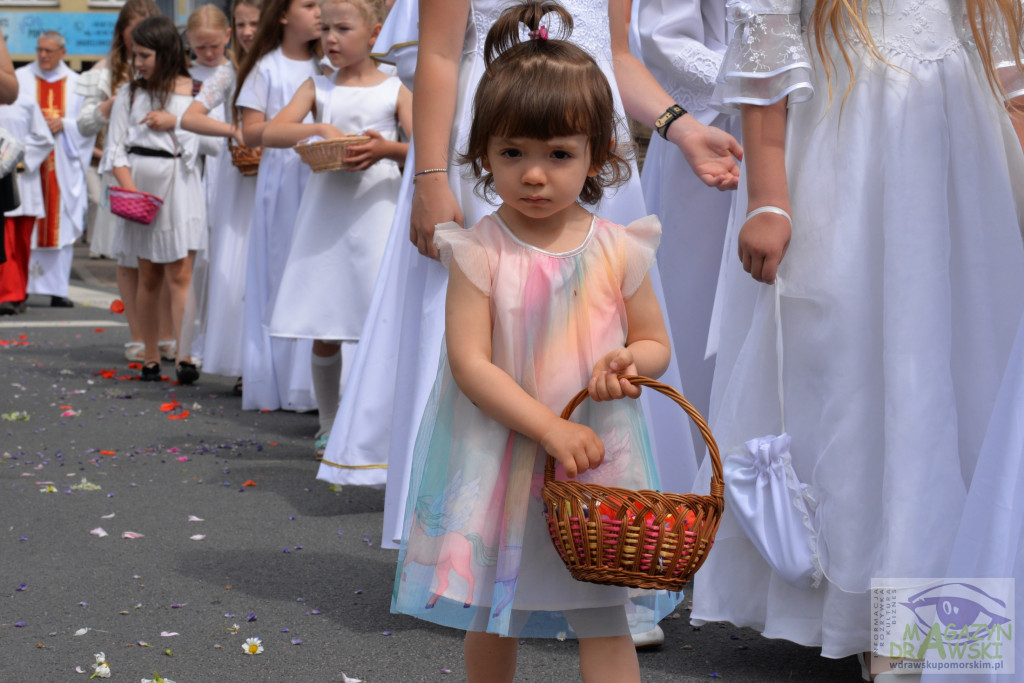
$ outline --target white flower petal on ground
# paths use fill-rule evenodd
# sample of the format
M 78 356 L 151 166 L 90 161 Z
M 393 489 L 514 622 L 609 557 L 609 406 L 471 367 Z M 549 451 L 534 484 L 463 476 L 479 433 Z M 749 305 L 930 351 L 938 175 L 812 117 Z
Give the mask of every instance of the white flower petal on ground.
M 110 513 L 110 514 L 102 516 L 100 517 L 103 519 L 110 519 L 114 518 L 116 513 Z
M 260 637 L 251 637 L 246 639 L 245 643 L 242 646 L 246 654 L 252 655 L 261 654 L 264 650 Z
M 131 531 L 126 531 L 122 533 L 122 538 L 129 539 L 134 539 L 143 538 L 144 536 L 143 534 Z
M 342 671 L 342 683 L 362 683 L 362 679 L 360 679 L 349 677 Z
M 89 533 L 96 536 L 100 537 L 104 537 L 109 534 L 101 527 L 97 527 L 90 531 Z
M 188 520 L 190 522 L 201 522 L 205 521 L 205 520 L 194 515 L 189 515 Z
M 88 627 L 84 627 L 79 629 L 72 635 L 76 636 L 80 636 L 85 635 L 88 631 L 92 630 Z
M 190 535 L 190 540 L 196 541 L 203 540 L 206 536 L 202 534 L 196 534 L 191 536 Z

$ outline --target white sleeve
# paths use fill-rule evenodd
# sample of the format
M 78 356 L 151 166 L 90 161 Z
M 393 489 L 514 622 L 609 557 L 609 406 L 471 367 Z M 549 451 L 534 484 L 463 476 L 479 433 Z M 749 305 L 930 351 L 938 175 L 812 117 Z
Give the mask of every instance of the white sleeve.
M 711 105 L 723 112 L 737 111 L 742 104 L 769 105 L 789 96 L 789 103 L 805 101 L 813 95 L 811 80 L 811 64 L 804 41 L 800 16 L 801 0 L 729 0 L 726 4 L 727 16 L 735 28 L 733 37 L 727 49 Z
M 709 124 L 718 114 L 710 105 L 725 48 L 724 36 L 711 35 L 707 28 L 710 22 L 721 23 L 724 33 L 725 22 L 723 9 L 711 2 L 706 12 L 701 0 L 635 0 L 633 7 L 633 24 L 638 32 L 642 60 L 664 89 L 688 112 L 704 124 Z
M 130 108 L 128 84 L 119 89 L 112 109 L 108 134 L 107 143 L 110 147 L 111 163 L 112 168 L 129 166 L 129 162 L 124 141 L 130 126 Z

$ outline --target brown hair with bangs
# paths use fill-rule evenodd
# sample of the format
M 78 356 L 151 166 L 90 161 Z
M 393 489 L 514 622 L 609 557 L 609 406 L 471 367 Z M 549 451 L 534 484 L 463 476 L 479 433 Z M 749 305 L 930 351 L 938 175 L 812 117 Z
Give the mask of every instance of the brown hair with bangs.
M 592 205 L 601 199 L 604 188 L 620 185 L 630 178 L 630 167 L 624 155 L 614 148 L 616 120 L 611 87 L 593 58 L 567 39 L 573 30 L 573 20 L 568 11 L 555 2 L 531 0 L 505 9 L 488 33 L 484 48 L 486 70 L 477 89 L 473 106 L 473 118 L 466 151 L 460 155 L 460 163 L 468 164 L 479 179 L 476 190 L 487 199 L 493 195 L 493 177 L 482 168 L 490 136 L 521 137 L 541 140 L 583 134 L 587 139 L 593 168 L 600 170 L 595 177 L 588 177 L 580 194 L 581 201 Z M 554 15 L 560 27 L 557 36 L 524 40 L 520 39 L 520 22 L 534 32 L 543 29 L 553 33 L 550 23 L 543 23 L 544 15 Z
M 153 0 L 126 0 L 119 13 L 115 25 L 108 62 L 111 73 L 111 92 L 115 94 L 120 86 L 131 79 L 131 69 L 132 57 L 129 53 L 128 47 L 124 39 L 125 30 L 134 21 L 139 21 L 151 17 L 160 16 L 160 9 Z
M 188 70 L 189 62 L 182 39 L 171 19 L 162 16 L 144 19 L 133 31 L 133 44 L 155 51 L 155 64 L 151 78 L 134 81 L 140 87 L 144 88 L 159 109 L 163 109 L 170 94 L 174 91 L 177 77 L 191 78 Z

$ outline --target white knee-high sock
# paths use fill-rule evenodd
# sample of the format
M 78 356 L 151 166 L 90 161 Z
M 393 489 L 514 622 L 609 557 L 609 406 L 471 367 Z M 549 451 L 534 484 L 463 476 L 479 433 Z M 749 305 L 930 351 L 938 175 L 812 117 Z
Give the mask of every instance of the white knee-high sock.
M 319 410 L 319 430 L 317 434 L 317 438 L 330 432 L 339 407 L 340 399 L 340 386 L 342 366 L 342 357 L 340 349 L 331 356 L 319 356 L 314 353 L 311 358 L 313 386 Z

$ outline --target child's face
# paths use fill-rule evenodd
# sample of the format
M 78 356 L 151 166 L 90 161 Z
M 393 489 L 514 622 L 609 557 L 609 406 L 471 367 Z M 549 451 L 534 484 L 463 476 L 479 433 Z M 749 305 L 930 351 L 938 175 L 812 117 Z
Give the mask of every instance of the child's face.
M 250 50 L 258 26 L 260 14 L 259 9 L 249 5 L 239 4 L 234 8 L 234 36 L 245 53 Z
M 368 59 L 372 48 L 380 29 L 380 24 L 370 25 L 357 7 L 350 3 L 332 2 L 324 6 L 322 11 L 321 34 L 321 43 L 325 54 L 335 68 L 339 69 Z
M 136 76 L 145 79 L 149 79 L 153 74 L 156 64 L 156 52 L 152 49 L 133 44 L 132 50 L 133 66 Z
M 591 156 L 585 135 L 578 135 L 548 139 L 490 137 L 482 166 L 493 174 L 494 188 L 505 205 L 530 219 L 546 219 L 575 206 L 587 178 L 596 175 L 597 171 L 591 168 Z
M 188 42 L 196 54 L 197 62 L 203 66 L 212 67 L 223 63 L 225 50 L 230 37 L 230 30 L 224 31 L 214 29 L 204 28 L 188 32 Z
M 288 9 L 282 17 L 281 22 L 284 26 L 286 34 L 291 33 L 304 42 L 317 39 L 320 35 L 320 26 L 321 10 L 316 0 L 292 0 Z

